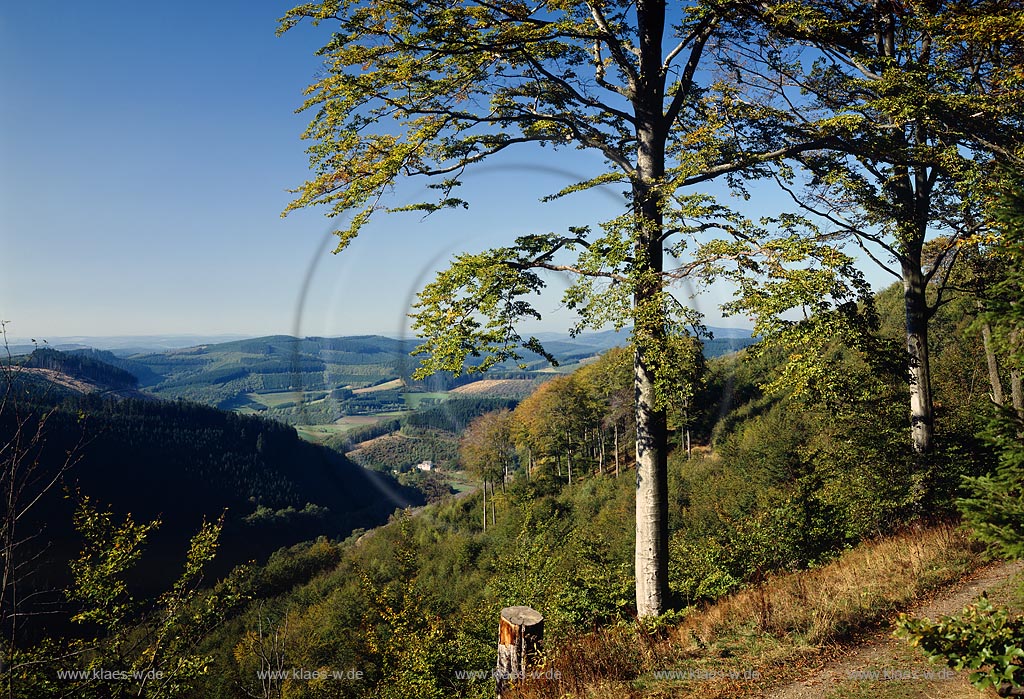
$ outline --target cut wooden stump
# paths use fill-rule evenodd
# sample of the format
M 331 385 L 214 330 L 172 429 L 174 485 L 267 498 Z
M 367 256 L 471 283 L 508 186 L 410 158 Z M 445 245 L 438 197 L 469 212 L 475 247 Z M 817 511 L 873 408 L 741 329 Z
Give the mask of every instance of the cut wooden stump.
M 499 625 L 496 674 L 497 694 L 500 699 L 512 681 L 521 680 L 527 676 L 528 669 L 538 654 L 543 635 L 543 616 L 534 609 L 524 606 L 514 606 L 501 609 Z

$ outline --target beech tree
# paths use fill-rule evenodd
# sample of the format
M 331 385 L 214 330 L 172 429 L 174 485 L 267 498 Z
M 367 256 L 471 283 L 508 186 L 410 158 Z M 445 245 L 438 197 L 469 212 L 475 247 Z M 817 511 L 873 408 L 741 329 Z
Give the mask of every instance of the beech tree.
M 591 150 L 603 156 L 605 169 L 552 195 L 552 199 L 608 184 L 624 189 L 627 201 L 621 215 L 603 223 L 585 220 L 563 232 L 526 231 L 507 247 L 462 254 L 420 294 L 413 327 L 423 336 L 421 376 L 443 370 L 462 372 L 470 356 L 479 358 L 468 370 L 482 370 L 530 351 L 548 357 L 540 341 L 519 334 L 519 320 L 541 317 L 530 297 L 546 286 L 540 271 L 557 270 L 574 276 L 564 302 L 580 315 L 576 329 L 632 324 L 636 425 L 636 591 L 639 616 L 661 614 L 667 603 L 667 399 L 674 394 L 667 346 L 698 318 L 669 292 L 671 283 L 693 272 L 684 250 L 709 232 L 736 227 L 738 218 L 696 187 L 721 176 L 742 187 L 740 173 L 811 146 L 789 140 L 778 111 L 736 100 L 705 62 L 723 35 L 743 29 L 731 24 L 734 4 L 694 0 L 669 6 L 664 0 L 464 0 L 453 2 L 430 0 L 328 0 L 298 6 L 281 18 L 280 33 L 304 21 L 329 26 L 334 33 L 322 49 L 324 75 L 308 88 L 304 108 L 314 115 L 305 135 L 314 176 L 295 191 L 299 194 L 288 210 L 323 204 L 331 216 L 347 216 L 337 232 L 341 251 L 376 213 L 400 210 L 426 212 L 469 205 L 456 195 L 463 174 L 475 165 L 523 144 Z M 436 197 L 404 207 L 388 207 L 390 187 L 405 177 L 427 178 Z M 736 132 L 756 135 L 756 140 L 736 139 Z
M 841 2 L 823 0 L 748 6 L 763 35 L 736 45 L 731 63 L 753 99 L 784 103 L 796 122 L 803 122 L 810 136 L 828 130 L 828 149 L 801 153 L 796 159 L 809 175 L 807 187 L 797 192 L 779 179 L 802 208 L 837 231 L 847 234 L 870 258 L 904 285 L 905 337 L 909 374 L 912 445 L 918 454 L 932 449 L 934 426 L 928 339 L 929 320 L 948 299 L 946 277 L 963 245 L 991 225 L 983 213 L 993 158 L 1020 159 L 1022 9 L 1021 2 L 884 0 Z M 943 243 L 930 258 L 924 254 L 927 242 L 941 238 Z

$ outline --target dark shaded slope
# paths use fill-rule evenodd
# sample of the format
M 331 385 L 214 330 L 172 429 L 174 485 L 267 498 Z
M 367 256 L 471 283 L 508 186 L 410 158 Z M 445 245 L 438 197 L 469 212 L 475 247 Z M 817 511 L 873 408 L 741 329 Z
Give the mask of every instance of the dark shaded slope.
M 59 591 L 68 584 L 67 561 L 77 555 L 82 543 L 71 522 L 78 495 L 87 496 L 102 506 L 110 505 L 119 518 L 128 513 L 138 522 L 159 518 L 162 526 L 151 537 L 139 582 L 142 592 L 159 590 L 178 573 L 190 538 L 203 522 L 226 512 L 225 526 L 214 574 L 219 574 L 240 563 L 265 557 L 277 548 L 324 535 L 341 539 L 357 528 L 368 528 L 383 523 L 396 508 L 421 504 L 420 495 L 385 475 L 368 472 L 336 452 L 301 440 L 292 428 L 256 417 L 228 413 L 194 403 L 107 398 L 48 389 L 45 393 L 21 381 L 16 406 L 9 401 L 0 415 L 0 443 L 7 444 L 20 418 L 24 434 L 31 434 L 39 418 L 57 404 L 45 425 L 43 442 L 25 463 L 37 463 L 37 483 L 43 483 L 60 467 L 69 451 L 76 453 L 76 463 L 18 525 L 23 534 L 42 533 L 20 552 L 27 559 L 31 551 L 45 551 L 32 587 Z M 34 496 L 31 487 L 24 497 Z

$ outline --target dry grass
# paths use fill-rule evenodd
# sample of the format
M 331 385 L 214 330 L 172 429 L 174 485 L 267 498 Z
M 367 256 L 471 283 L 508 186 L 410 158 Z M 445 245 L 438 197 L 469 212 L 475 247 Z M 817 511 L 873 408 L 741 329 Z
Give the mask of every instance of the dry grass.
M 937 588 L 958 580 L 981 564 L 978 552 L 965 535 L 952 525 L 915 528 L 890 537 L 864 543 L 828 565 L 812 570 L 776 576 L 691 614 L 680 624 L 654 637 L 638 627 L 618 627 L 572 639 L 551 650 L 543 668 L 556 678 L 534 681 L 519 689 L 517 696 L 527 699 L 553 699 L 557 697 L 698 697 L 708 699 L 757 695 L 769 683 L 775 685 L 796 675 L 804 664 L 829 653 L 840 642 L 851 639 L 858 631 L 868 629 Z M 715 679 L 665 679 L 655 674 L 663 670 L 688 670 L 719 676 Z M 747 678 L 729 679 L 729 672 L 747 673 Z M 764 681 L 750 681 L 750 672 L 756 672 Z
M 980 563 L 966 534 L 946 524 L 926 529 L 909 530 L 898 535 L 866 543 L 850 551 L 834 562 L 821 568 L 769 578 L 765 583 L 730 596 L 689 619 L 676 630 L 677 640 L 695 635 L 707 646 L 723 635 L 746 627 L 776 636 L 797 633 L 814 645 L 843 639 L 851 632 L 875 622 L 940 585 L 957 579 Z

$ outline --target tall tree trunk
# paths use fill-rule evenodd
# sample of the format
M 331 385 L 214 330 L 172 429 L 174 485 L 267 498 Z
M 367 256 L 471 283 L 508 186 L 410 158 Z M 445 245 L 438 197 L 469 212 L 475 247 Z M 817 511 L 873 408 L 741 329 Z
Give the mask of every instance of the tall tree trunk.
M 667 525 L 667 421 L 664 411 L 655 408 L 654 382 L 653 370 L 639 348 L 635 352 L 635 379 L 637 398 L 636 548 L 635 553 L 637 607 L 639 617 L 659 615 L 664 611 L 668 596 L 667 581 L 667 558 L 668 548 Z
M 909 365 L 912 446 L 917 454 L 923 454 L 931 451 L 934 429 L 934 413 L 930 380 L 930 366 L 928 340 L 928 327 L 929 311 L 926 300 L 924 279 L 919 265 L 910 264 L 903 267 L 905 298 L 906 343 Z
M 495 491 L 493 481 L 491 487 L 491 522 L 492 526 L 496 524 Z
M 690 459 L 692 455 L 691 450 L 691 436 L 689 422 L 689 397 L 688 395 L 684 397 L 684 414 L 685 436 L 685 443 L 687 459 Z
M 637 613 L 640 618 L 663 614 L 668 600 L 667 466 L 668 433 L 666 412 L 658 404 L 655 393 L 656 366 L 664 359 L 665 327 L 663 289 L 663 219 L 660 187 L 665 175 L 665 144 L 667 137 L 663 111 L 664 95 L 664 77 L 661 69 L 666 8 L 665 0 L 637 0 L 636 7 L 639 35 L 639 72 L 633 102 L 636 117 L 637 159 L 636 171 L 632 178 L 633 210 L 636 219 L 634 315 L 634 374 L 637 452 L 635 569 Z
M 614 434 L 615 470 L 615 477 L 618 478 L 619 474 L 619 467 L 620 463 L 619 452 L 618 425 L 617 421 L 613 424 Z
M 905 335 L 909 366 L 911 437 L 914 452 L 920 455 L 929 452 L 933 446 L 934 414 L 931 391 L 929 353 L 927 330 L 932 312 L 927 304 L 926 281 L 922 268 L 922 252 L 927 236 L 930 218 L 934 178 L 926 165 L 896 162 L 885 185 L 892 195 L 895 209 L 896 239 L 904 289 Z M 895 3 L 885 0 L 874 0 L 876 52 L 879 56 L 898 61 L 895 36 L 897 23 Z M 929 147 L 928 133 L 924 125 L 919 122 L 910 125 L 910 133 L 904 132 L 904 125 L 894 124 L 893 139 L 897 152 L 904 152 L 913 147 Z
M 486 532 L 487 528 L 487 481 L 485 476 L 483 483 L 483 531 Z
M 994 402 L 1000 406 L 1004 405 L 1005 399 L 999 373 L 997 360 L 994 349 L 992 345 L 992 335 L 990 323 L 986 322 L 982 324 L 981 330 L 989 377 L 990 384 L 992 389 L 992 397 Z M 981 307 L 980 301 L 978 306 Z
M 566 454 L 568 477 L 568 484 L 572 485 L 572 451 L 571 438 L 567 429 L 566 431 Z

